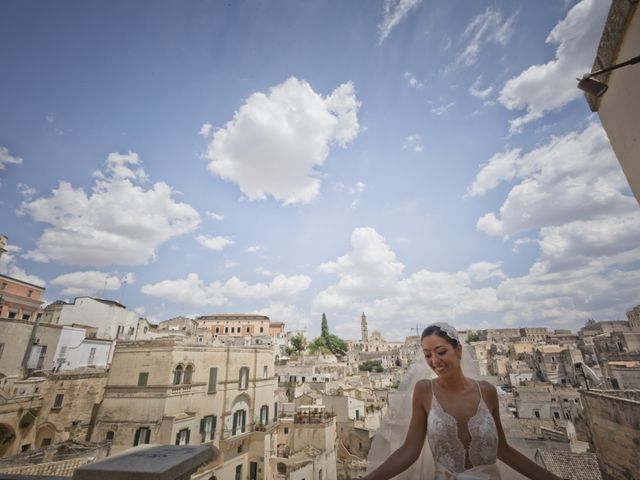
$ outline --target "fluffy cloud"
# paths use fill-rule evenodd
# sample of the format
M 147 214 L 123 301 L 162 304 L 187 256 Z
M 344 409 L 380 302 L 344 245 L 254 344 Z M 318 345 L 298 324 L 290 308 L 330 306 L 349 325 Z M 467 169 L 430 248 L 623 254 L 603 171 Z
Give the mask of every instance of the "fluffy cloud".
M 226 246 L 234 244 L 233 238 L 228 237 L 220 236 L 212 236 L 200 235 L 196 237 L 196 241 L 201 245 L 206 248 L 215 251 L 222 251 Z
M 254 300 L 291 301 L 310 286 L 312 280 L 308 276 L 298 275 L 287 277 L 280 274 L 276 276 L 267 284 L 263 283 L 249 284 L 234 276 L 229 279 L 224 283 L 216 281 L 208 284 L 201 280 L 197 273 L 189 273 L 185 279 L 166 280 L 153 284 L 147 284 L 142 287 L 142 293 L 175 302 L 204 306 L 217 306 L 228 305 L 234 300 L 247 301 Z
M 0 256 L 0 273 L 38 286 L 46 286 L 46 282 L 38 276 L 32 274 L 28 274 L 23 268 L 18 266 L 17 263 L 16 257 L 21 251 L 20 247 L 13 245 L 6 245 L 6 252 Z
M 312 322 L 304 312 L 294 305 L 281 302 L 270 302 L 267 306 L 255 312 L 257 314 L 269 316 L 272 321 L 280 321 L 285 323 L 285 327 L 287 331 L 298 330 L 305 330 L 310 327 Z
M 500 93 L 499 100 L 508 110 L 520 110 L 526 108 L 526 113 L 510 122 L 510 133 L 520 132 L 525 124 L 540 118 L 548 111 L 557 109 L 582 95 L 576 87 L 576 79 L 590 70 L 609 7 L 610 2 L 601 0 L 582 0 L 569 11 L 566 17 L 555 26 L 547 38 L 546 43 L 558 45 L 554 59 L 544 64 L 534 65 L 508 81 Z
M 477 229 L 491 235 L 504 236 L 552 225 L 561 225 L 568 222 L 588 219 L 605 214 L 609 216 L 628 212 L 637 208 L 634 198 L 625 193 L 628 186 L 602 127 L 596 123 L 590 123 L 583 131 L 568 133 L 560 137 L 554 137 L 546 144 L 523 155 L 520 150 L 514 150 L 496 155 L 481 169 L 467 195 L 480 195 L 504 181 L 515 179 L 519 182 L 512 188 L 500 209 L 499 216 L 491 212 L 480 218 L 477 223 Z
M 423 1 L 421 0 L 385 0 L 384 5 L 384 16 L 382 22 L 378 25 L 379 37 L 379 44 L 382 44 L 394 28 L 413 10 Z
M 96 182 L 89 194 L 82 188 L 74 188 L 70 183 L 62 181 L 50 196 L 22 202 L 19 213 L 31 216 L 34 221 L 48 224 L 37 242 L 36 249 L 26 253 L 28 258 L 43 262 L 52 261 L 82 266 L 131 265 L 143 264 L 154 258 L 157 248 L 171 238 L 193 231 L 200 223 L 200 216 L 189 204 L 176 202 L 173 197 L 174 193 L 169 185 L 161 181 L 146 190 L 142 185 L 147 178 L 137 154 L 131 152 L 127 154 L 109 154 L 104 171 L 95 172 Z
M 314 300 L 314 309 L 318 312 L 326 311 L 348 322 L 355 312 L 363 311 L 383 330 L 396 332 L 402 338 L 417 324 L 421 327 L 438 320 L 446 320 L 463 327 L 472 327 L 482 323 L 486 325 L 544 325 L 575 328 L 589 318 L 615 318 L 637 302 L 637 286 L 640 279 L 640 270 L 631 268 L 640 260 L 640 249 L 637 245 L 640 213 L 633 213 L 621 221 L 603 219 L 596 223 L 567 226 L 562 230 L 541 230 L 541 255 L 525 275 L 509 278 L 501 269 L 501 263 L 481 261 L 457 272 L 438 272 L 422 268 L 404 277 L 403 266 L 381 236 L 374 229 L 364 228 L 354 230 L 351 250 L 334 262 L 323 264 L 320 270 L 336 275 L 338 281 L 321 291 Z M 544 241 L 553 241 L 552 236 L 562 237 L 566 248 L 562 251 L 548 250 Z M 598 228 L 613 230 L 610 238 Z
M 357 136 L 360 129 L 357 116 L 359 105 L 353 85 L 349 82 L 338 86 L 329 97 L 324 97 L 315 92 L 307 82 L 292 77 L 271 89 L 268 94 L 258 93 L 251 95 L 225 126 L 215 132 L 208 146 L 206 157 L 210 160 L 208 169 L 223 179 L 236 184 L 250 200 L 263 199 L 270 195 L 286 204 L 308 203 L 318 196 L 320 187 L 319 172 L 315 169 L 324 163 L 333 145 L 344 147 Z
M 206 212 L 205 210 L 205 215 L 209 218 L 213 220 L 220 221 L 224 219 L 225 218 L 224 214 L 222 214 L 207 210 Z
M 79 271 L 61 275 L 51 280 L 51 284 L 64 287 L 60 293 L 66 296 L 74 297 L 86 295 L 94 295 L 99 292 L 104 291 L 115 291 L 120 289 L 123 284 L 132 283 L 135 281 L 133 273 L 129 273 L 122 277 L 99 271 Z
M 477 62 L 480 53 L 485 46 L 491 44 L 506 45 L 512 33 L 514 17 L 504 19 L 501 12 L 493 7 L 488 7 L 483 13 L 478 15 L 472 19 L 465 29 L 462 36 L 463 40 L 468 42 L 465 47 L 459 54 L 454 62 L 454 66 L 470 66 Z

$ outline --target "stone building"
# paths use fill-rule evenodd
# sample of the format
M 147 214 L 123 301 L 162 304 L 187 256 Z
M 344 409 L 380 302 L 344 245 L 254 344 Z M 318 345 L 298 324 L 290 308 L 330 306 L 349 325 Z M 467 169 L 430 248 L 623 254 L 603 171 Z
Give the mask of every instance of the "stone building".
M 580 393 L 584 407 L 585 417 L 590 430 L 604 480 L 624 480 L 640 478 L 640 457 L 638 453 L 638 446 L 640 439 L 640 390 L 581 390 Z
M 210 315 L 200 316 L 195 319 L 199 327 L 208 328 L 213 335 L 250 336 L 275 336 L 284 334 L 284 324 L 281 322 L 271 322 L 269 317 L 264 315 L 248 314 L 214 314 Z
M 632 331 L 636 332 L 640 331 L 640 305 L 637 305 L 628 311 L 626 313 L 630 327 Z
M 549 332 L 546 327 L 526 327 L 519 329 L 519 334 L 520 342 L 534 343 L 546 341 Z
M 548 383 L 535 383 L 524 386 L 518 386 L 514 394 L 514 399 L 517 418 L 524 419 L 531 419 L 550 420 L 552 425 L 565 426 L 567 420 L 574 422 L 582 418 L 583 407 L 581 401 L 579 391 L 569 387 L 557 387 Z
M 87 327 L 94 329 L 96 337 L 106 339 L 120 339 L 124 340 L 135 339 L 140 315 L 135 312 L 127 310 L 125 306 L 116 301 L 89 297 L 77 297 L 72 304 L 61 301 L 57 301 L 48 305 L 43 309 L 42 322 L 48 324 Z
M 337 478 L 336 465 L 336 420 L 334 416 L 327 412 L 324 405 L 298 406 L 294 415 L 282 417 L 277 430 L 277 448 L 269 459 L 269 478 L 274 479 L 305 480 L 328 480 Z
M 43 295 L 46 288 L 4 275 L 0 275 L 0 318 L 16 319 L 30 321 L 34 321 L 43 302 Z
M 232 478 L 239 471 L 243 479 L 246 475 L 260 480 L 268 467 L 268 460 L 275 447 L 273 435 L 276 427 L 278 406 L 275 400 L 275 387 L 273 353 L 269 345 L 245 347 L 203 344 L 182 338 L 168 337 L 149 341 L 119 342 L 114 355 L 102 405 L 98 411 L 96 426 L 91 438 L 95 441 L 110 440 L 113 454 L 144 443 L 173 444 L 214 444 L 222 453 L 224 464 L 213 471 L 217 478 Z
M 553 383 L 559 384 L 578 385 L 578 376 L 574 365 L 584 361 L 581 351 L 577 349 L 570 348 L 553 345 L 542 345 L 534 348 L 533 359 L 533 367 L 536 373 L 541 380 Z

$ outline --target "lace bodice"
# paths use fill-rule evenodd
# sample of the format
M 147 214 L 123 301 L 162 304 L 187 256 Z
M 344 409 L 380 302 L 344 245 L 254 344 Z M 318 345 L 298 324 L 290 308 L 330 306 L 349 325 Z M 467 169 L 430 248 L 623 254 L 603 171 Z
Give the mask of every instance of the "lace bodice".
M 479 384 L 480 400 L 476 412 L 468 421 L 467 426 L 471 440 L 467 450 L 459 438 L 458 425 L 456 418 L 444 411 L 437 399 L 432 381 L 432 394 L 431 407 L 428 416 L 428 423 L 427 438 L 436 463 L 453 473 L 460 473 L 464 471 L 468 463 L 473 467 L 495 463 L 497 458 L 498 436 L 497 429 L 493 418 L 484 401 Z

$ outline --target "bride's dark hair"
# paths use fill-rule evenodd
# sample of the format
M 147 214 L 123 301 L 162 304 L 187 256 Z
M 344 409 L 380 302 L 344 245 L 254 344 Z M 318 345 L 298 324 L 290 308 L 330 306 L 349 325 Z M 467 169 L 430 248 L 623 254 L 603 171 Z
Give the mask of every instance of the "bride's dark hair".
M 451 344 L 453 348 L 457 348 L 459 344 L 458 340 L 449 336 L 446 332 L 436 325 L 430 325 L 423 330 L 421 337 L 421 341 L 426 337 L 434 334 L 444 339 Z

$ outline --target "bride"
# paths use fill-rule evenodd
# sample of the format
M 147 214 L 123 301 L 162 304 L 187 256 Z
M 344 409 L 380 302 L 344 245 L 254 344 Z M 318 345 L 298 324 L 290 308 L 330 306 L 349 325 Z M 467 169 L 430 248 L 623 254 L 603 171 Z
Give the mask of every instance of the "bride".
M 532 480 L 561 480 L 557 476 L 546 470 L 508 444 L 500 421 L 498 396 L 495 387 L 488 382 L 472 380 L 464 375 L 461 364 L 462 347 L 455 329 L 446 323 L 436 323 L 426 328 L 421 335 L 421 345 L 427 363 L 436 375 L 436 379 L 424 379 L 416 382 L 413 393 L 411 421 L 403 444 L 376 469 L 360 480 L 384 480 L 392 478 L 409 468 L 420 457 L 426 436 L 435 462 L 435 480 L 500 480 L 501 476 L 496 460 L 500 460 Z

